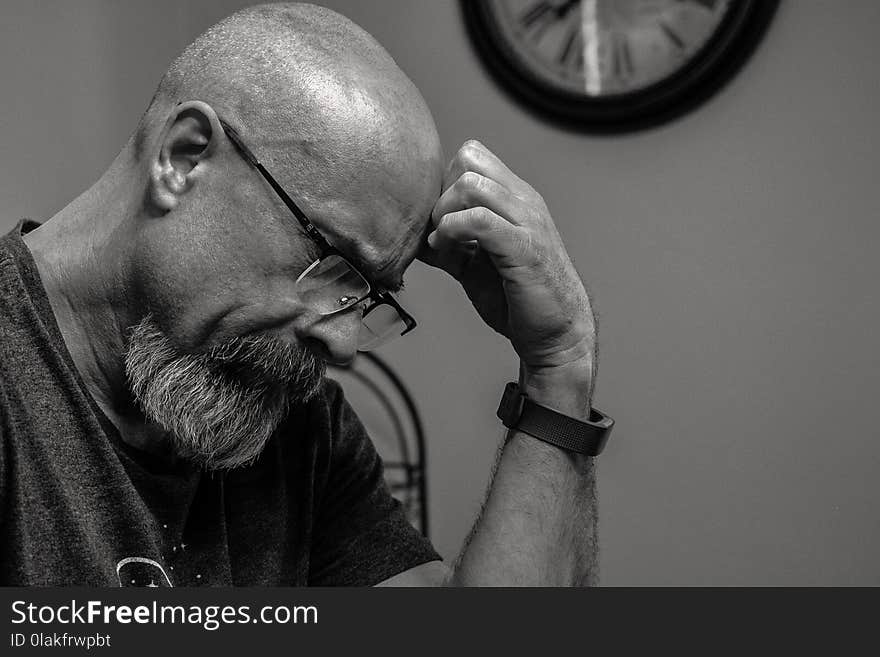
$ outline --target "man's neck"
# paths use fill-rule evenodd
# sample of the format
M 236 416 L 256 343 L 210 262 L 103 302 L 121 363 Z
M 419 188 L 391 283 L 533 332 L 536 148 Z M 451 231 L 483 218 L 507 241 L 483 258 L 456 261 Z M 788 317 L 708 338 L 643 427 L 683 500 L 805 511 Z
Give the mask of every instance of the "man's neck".
M 32 254 L 66 347 L 89 392 L 99 406 L 117 427 L 126 442 L 150 451 L 166 451 L 164 433 L 147 422 L 131 398 L 124 371 L 125 331 L 139 319 L 131 308 L 125 290 L 130 289 L 128 267 L 132 221 L 142 204 L 130 192 L 140 188 L 132 173 L 119 164 L 120 156 L 107 173 L 92 187 L 38 228 L 25 235 L 24 240 Z

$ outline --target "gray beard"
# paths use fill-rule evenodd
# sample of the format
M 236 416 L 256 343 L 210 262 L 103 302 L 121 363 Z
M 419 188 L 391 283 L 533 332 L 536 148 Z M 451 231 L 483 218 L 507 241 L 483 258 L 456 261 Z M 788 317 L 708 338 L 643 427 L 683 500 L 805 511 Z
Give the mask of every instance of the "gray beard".
M 230 469 L 251 463 L 259 456 L 269 439 L 287 415 L 291 406 L 307 402 L 319 391 L 326 368 L 324 362 L 306 348 L 287 344 L 266 335 L 258 335 L 230 339 L 202 354 L 187 354 L 176 349 L 149 314 L 131 329 L 125 359 L 125 369 L 131 392 L 146 418 L 169 432 L 179 455 L 211 470 Z

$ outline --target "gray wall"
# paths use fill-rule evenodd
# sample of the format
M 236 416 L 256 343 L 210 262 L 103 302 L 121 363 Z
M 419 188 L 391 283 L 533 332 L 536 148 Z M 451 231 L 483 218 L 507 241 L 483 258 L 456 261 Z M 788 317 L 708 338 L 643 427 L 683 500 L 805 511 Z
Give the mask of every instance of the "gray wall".
M 603 580 L 604 584 L 880 584 L 879 432 L 875 416 L 880 379 L 877 345 L 880 215 L 876 170 L 880 5 L 872 0 L 785 0 L 765 42 L 742 74 L 708 105 L 674 124 L 642 134 L 604 139 L 563 132 L 527 117 L 493 86 L 468 47 L 455 1 L 326 1 L 364 26 L 384 44 L 425 93 L 450 153 L 468 136 L 482 139 L 545 195 L 573 256 L 594 294 L 601 317 L 602 361 L 596 401 L 619 422 L 600 466 Z M 228 0 L 125 2 L 5 1 L 0 8 L 0 193 L 3 231 L 24 215 L 46 219 L 98 176 L 130 133 L 170 58 L 201 30 L 244 3 Z M 386 351 L 418 395 L 430 432 L 433 534 L 441 553 L 453 557 L 478 508 L 500 430 L 493 413 L 504 383 L 517 372 L 511 350 L 480 324 L 454 283 L 417 265 L 408 276 L 409 304 L 420 320 L 419 331 Z

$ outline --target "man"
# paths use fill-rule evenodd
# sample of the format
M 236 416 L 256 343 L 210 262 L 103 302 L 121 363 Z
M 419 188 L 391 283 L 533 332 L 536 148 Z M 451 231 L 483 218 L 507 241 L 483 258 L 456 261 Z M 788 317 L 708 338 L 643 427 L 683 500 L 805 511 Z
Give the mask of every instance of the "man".
M 237 12 L 198 38 L 169 68 L 130 142 L 95 185 L 41 226 L 25 221 L 0 241 L 0 464 L 1 582 L 5 584 L 164 585 L 376 584 L 407 585 L 581 585 L 596 581 L 595 484 L 591 457 L 550 444 L 562 436 L 510 429 L 484 509 L 457 563 L 449 567 L 407 522 L 383 485 L 379 459 L 337 385 L 323 379 L 325 362 L 342 363 L 413 326 L 411 318 L 392 296 L 416 256 L 454 275 L 487 325 L 510 340 L 520 359 L 519 390 L 533 403 L 549 407 L 557 421 L 588 421 L 595 370 L 595 330 L 589 300 L 540 196 L 479 142 L 467 141 L 445 167 L 434 122 L 417 90 L 376 42 L 360 28 L 329 10 L 307 5 L 266 5 Z

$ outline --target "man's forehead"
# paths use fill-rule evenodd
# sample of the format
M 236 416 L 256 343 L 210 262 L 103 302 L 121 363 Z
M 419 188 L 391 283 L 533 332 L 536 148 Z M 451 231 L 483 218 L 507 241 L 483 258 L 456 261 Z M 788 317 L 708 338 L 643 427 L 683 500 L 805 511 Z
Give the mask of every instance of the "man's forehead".
M 402 287 L 403 272 L 416 257 L 428 231 L 431 211 L 440 191 L 440 173 L 433 162 L 411 161 L 399 157 L 373 162 L 370 167 L 361 165 L 343 175 L 326 175 L 309 188 L 307 214 L 332 245 L 340 251 L 372 282 L 391 292 Z
M 404 286 L 403 276 L 405 271 L 415 258 L 421 243 L 422 231 L 413 231 L 400 226 L 401 238 L 380 246 L 371 240 L 358 237 L 335 234 L 329 237 L 332 244 L 341 251 L 348 261 L 354 266 L 372 283 L 390 292 L 397 292 Z

